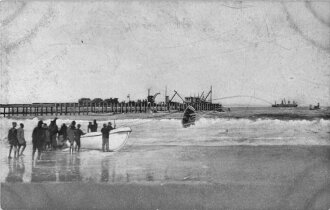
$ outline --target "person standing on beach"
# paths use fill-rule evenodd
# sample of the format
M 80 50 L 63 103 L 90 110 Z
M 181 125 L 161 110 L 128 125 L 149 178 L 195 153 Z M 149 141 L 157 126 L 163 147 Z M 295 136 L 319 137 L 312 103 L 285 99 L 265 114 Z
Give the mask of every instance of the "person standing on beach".
M 45 133 L 44 146 L 44 150 L 50 150 L 52 149 L 51 144 L 50 133 L 49 128 L 45 122 L 42 127 L 43 128 Z
M 72 121 L 71 125 L 68 127 L 67 132 L 67 137 L 70 144 L 70 153 L 73 153 L 74 145 L 74 143 L 76 139 L 76 126 L 75 128 L 76 122 L 74 121 Z
M 63 123 L 58 133 L 59 137 L 59 143 L 58 141 L 59 146 L 63 146 L 63 145 L 67 138 L 67 126 Z
M 107 151 L 107 152 L 111 151 L 109 149 L 109 135 L 110 131 L 109 127 L 105 124 L 103 124 L 103 128 L 101 129 L 102 135 L 102 150 L 103 152 Z
M 55 150 L 57 147 L 57 141 L 58 125 L 57 127 L 56 122 L 57 118 L 56 118 L 52 121 L 51 122 L 49 126 L 50 140 L 50 142 L 53 150 Z
M 75 151 L 76 149 L 79 153 L 81 145 L 80 140 L 81 135 L 82 135 L 86 134 L 80 129 L 81 127 L 81 126 L 79 123 L 77 126 L 75 138 L 76 144 Z
M 97 132 L 98 125 L 96 121 L 96 119 L 94 119 L 92 127 L 92 132 Z
M 92 122 L 89 122 L 87 129 L 88 134 L 90 132 L 92 132 L 93 128 Z
M 11 154 L 13 147 L 14 149 L 14 157 L 18 156 L 20 154 L 17 154 L 18 139 L 17 138 L 17 132 L 16 128 L 17 124 L 16 122 L 12 122 L 12 127 L 13 128 L 9 129 L 8 134 L 8 140 L 10 145 L 9 154 L 8 158 L 10 159 L 11 158 Z
M 42 149 L 43 151 L 43 148 L 45 140 L 45 131 L 43 127 L 42 129 L 43 123 L 43 122 L 41 119 L 38 123 L 37 127 L 35 127 L 32 133 L 33 153 L 32 151 L 32 160 L 34 160 L 34 156 L 37 149 L 38 151 L 38 155 L 37 159 L 40 160 Z
M 110 122 L 108 122 L 108 125 L 109 133 L 112 129 L 113 131 L 116 127 L 115 123 L 113 128 L 112 126 L 112 123 Z
M 115 124 L 113 128 L 112 125 L 112 123 L 110 122 L 108 122 L 108 127 L 110 130 L 110 131 L 116 128 L 116 126 Z
M 17 129 L 17 133 L 18 145 L 18 155 L 23 155 L 23 153 L 26 147 L 26 141 L 24 135 L 24 124 L 22 123 L 20 123 L 20 128 Z M 23 147 L 23 149 L 22 150 L 20 154 L 20 148 Z
M 116 127 L 116 125 L 114 122 L 114 126 L 113 128 L 111 122 L 108 122 L 109 136 L 109 141 L 110 143 L 110 133 L 112 129 L 113 131 Z M 109 142 L 108 144 L 108 146 L 109 146 Z M 110 151 L 110 150 L 109 149 L 109 151 Z M 108 148 L 109 148 L 109 147 L 108 147 Z

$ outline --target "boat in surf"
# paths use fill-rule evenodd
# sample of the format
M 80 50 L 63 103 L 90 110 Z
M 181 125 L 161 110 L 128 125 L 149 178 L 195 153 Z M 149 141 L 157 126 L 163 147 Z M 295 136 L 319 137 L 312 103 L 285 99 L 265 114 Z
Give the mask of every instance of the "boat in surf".
M 182 124 L 184 128 L 188 127 L 195 124 L 196 118 L 196 112 L 195 108 L 190 105 L 188 105 L 188 106 L 184 111 L 183 117 L 182 120 Z
M 132 132 L 131 128 L 127 127 L 119 127 L 121 128 L 114 129 L 110 131 L 109 136 L 109 149 L 112 151 L 117 151 L 121 149 L 126 143 L 131 132 Z M 102 133 L 100 132 L 92 132 L 81 136 L 81 148 L 84 149 L 93 149 L 98 150 L 102 149 Z

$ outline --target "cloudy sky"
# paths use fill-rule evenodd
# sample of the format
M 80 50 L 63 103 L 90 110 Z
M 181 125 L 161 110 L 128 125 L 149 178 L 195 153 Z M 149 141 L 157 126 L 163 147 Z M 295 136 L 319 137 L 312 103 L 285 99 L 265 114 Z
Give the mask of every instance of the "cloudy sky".
M 118 97 L 124 101 L 129 93 L 132 99 L 145 98 L 149 87 L 152 93 L 161 92 L 159 100 L 163 100 L 166 84 L 170 95 L 176 90 L 184 96 L 197 94 L 213 86 L 213 99 L 234 96 L 253 96 L 271 102 L 284 98 L 298 101 L 302 105 L 315 104 L 330 105 L 330 4 L 325 2 L 294 2 L 290 3 L 251 1 L 241 3 L 232 1 L 154 1 L 148 0 L 128 1 L 76 1 L 64 2 L 42 1 L 14 2 L 4 1 L 0 3 L 1 51 L 1 90 L 0 103 L 65 102 L 73 102 L 82 97 L 99 98 Z M 261 100 L 256 100 L 246 97 L 217 100 L 223 103 L 270 105 Z

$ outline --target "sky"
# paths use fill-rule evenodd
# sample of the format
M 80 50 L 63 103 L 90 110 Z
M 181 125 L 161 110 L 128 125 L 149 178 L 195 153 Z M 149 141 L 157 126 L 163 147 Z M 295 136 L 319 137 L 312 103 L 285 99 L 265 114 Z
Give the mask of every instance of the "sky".
M 152 94 L 161 92 L 156 101 L 164 101 L 165 87 L 171 97 L 176 89 L 183 96 L 196 96 L 203 91 L 207 93 L 212 85 L 214 102 L 229 104 L 269 105 L 284 98 L 297 101 L 301 105 L 317 104 L 330 106 L 330 9 L 330 2 L 291 2 L 287 3 L 254 1 L 200 1 L 196 0 L 176 1 L 127 0 L 125 1 L 57 1 L 0 1 L 1 57 L 1 90 L 0 103 L 69 102 L 76 102 L 80 97 L 97 98 L 117 97 L 121 100 L 127 100 L 127 94 L 133 100 L 146 98 L 149 87 Z

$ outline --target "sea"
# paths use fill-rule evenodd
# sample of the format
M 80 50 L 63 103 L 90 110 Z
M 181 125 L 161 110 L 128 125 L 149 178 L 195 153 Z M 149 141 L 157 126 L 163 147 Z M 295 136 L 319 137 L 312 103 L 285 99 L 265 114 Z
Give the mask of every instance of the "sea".
M 41 160 L 32 160 L 32 151 L 31 134 L 33 129 L 37 124 L 39 118 L 16 120 L 0 117 L 0 127 L 0 165 L 1 169 L 0 176 L 0 182 L 77 182 L 134 182 L 191 180 L 193 178 L 199 181 L 207 181 L 211 176 L 203 173 L 208 167 L 208 163 L 212 162 L 212 157 L 207 158 L 206 162 L 201 163 L 201 156 L 207 156 L 209 152 L 221 147 L 236 147 L 247 146 L 251 147 L 270 146 L 330 146 L 330 120 L 324 119 L 307 120 L 303 119 L 249 119 L 207 118 L 202 116 L 191 126 L 183 129 L 180 119 L 130 119 L 116 120 L 116 127 L 129 126 L 132 130 L 126 145 L 120 151 L 105 153 L 100 150 L 84 150 L 71 154 L 66 150 L 47 151 L 42 154 Z M 7 133 L 13 121 L 25 124 L 25 136 L 28 145 L 23 155 L 17 158 L 8 159 L 9 146 L 7 139 Z M 57 119 L 57 125 L 68 124 L 73 120 L 82 125 L 82 129 L 86 132 L 88 121 L 72 119 L 75 116 L 68 116 L 68 119 Z M 110 121 L 98 121 L 99 127 Z M 52 119 L 44 120 L 48 125 Z

